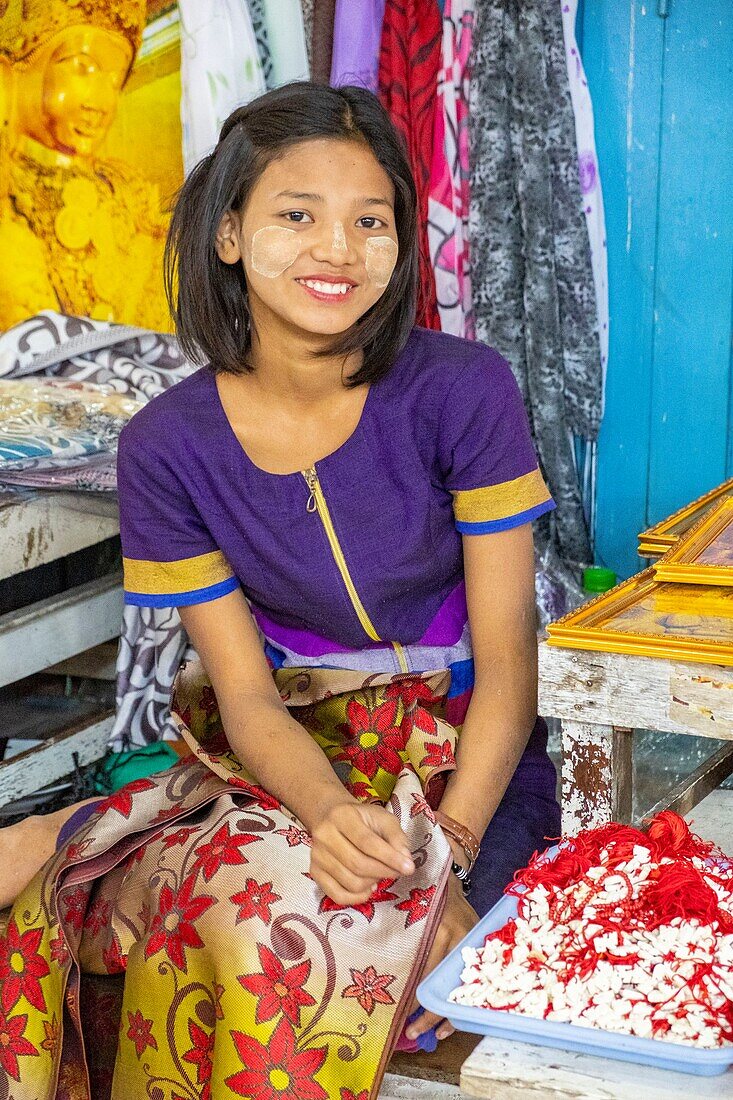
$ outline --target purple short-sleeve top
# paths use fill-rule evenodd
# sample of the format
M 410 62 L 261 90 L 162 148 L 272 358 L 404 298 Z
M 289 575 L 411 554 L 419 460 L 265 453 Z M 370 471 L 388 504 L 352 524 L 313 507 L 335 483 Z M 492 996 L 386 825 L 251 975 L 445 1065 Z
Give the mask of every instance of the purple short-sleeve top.
M 118 479 L 126 603 L 154 607 L 182 606 L 216 599 L 242 586 L 272 667 L 316 665 L 389 672 L 452 668 L 454 694 L 463 694 L 473 683 L 470 639 L 463 579 L 462 535 L 497 532 L 529 522 L 554 507 L 537 465 L 523 402 L 510 367 L 498 353 L 482 344 L 416 326 L 387 375 L 370 386 L 359 423 L 346 442 L 307 471 L 279 475 L 259 469 L 243 450 L 225 414 L 211 369 L 201 369 L 152 401 L 122 430 L 118 456 Z

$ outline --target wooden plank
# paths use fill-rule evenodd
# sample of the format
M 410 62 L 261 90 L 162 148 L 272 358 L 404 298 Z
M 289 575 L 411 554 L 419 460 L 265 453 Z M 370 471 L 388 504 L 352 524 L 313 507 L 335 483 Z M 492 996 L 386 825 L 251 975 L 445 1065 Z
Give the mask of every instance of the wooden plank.
M 25 608 L 0 616 L 0 686 L 12 683 L 118 635 L 123 611 L 122 574 L 118 572 L 76 587 Z
M 572 835 L 585 828 L 592 828 L 609 822 L 613 817 L 613 732 L 610 726 L 568 721 L 562 721 L 562 835 Z
M 0 764 L 0 806 L 33 792 L 72 772 L 74 768 L 73 755 L 78 754 L 79 765 L 90 764 L 104 755 L 114 720 L 114 710 L 102 714 L 97 720 L 91 723 L 87 720 L 72 727 L 62 734 L 50 739 L 42 746 L 29 749 L 8 761 Z
M 698 1100 L 733 1100 L 733 1072 L 711 1077 L 694 1076 L 547 1047 L 486 1036 L 463 1065 L 460 1082 L 462 1093 L 471 1097 L 489 1097 L 493 1100 L 524 1100 L 528 1097 L 551 1097 L 566 1100 Z
M 733 237 L 730 196 L 733 191 L 733 105 L 731 70 L 733 51 L 733 6 L 730 0 L 707 0 L 702 4 L 673 2 L 664 25 L 664 61 L 658 203 L 658 242 L 655 278 L 655 313 L 650 430 L 648 519 L 654 523 L 725 477 L 729 430 L 728 394 L 731 371 L 730 344 Z M 691 154 L 696 168 L 690 171 Z
M 699 802 L 724 782 L 733 772 L 733 744 L 722 747 L 693 772 L 678 783 L 644 815 L 645 820 L 666 809 L 671 809 L 681 815 L 689 814 Z
M 612 788 L 611 795 L 613 820 L 627 824 L 632 821 L 633 802 L 633 730 L 614 726 L 612 732 Z
M 458 1087 L 448 1084 L 403 1077 L 388 1073 L 384 1078 L 379 1094 L 379 1100 L 460 1100 L 462 1094 Z
M 0 581 L 7 578 L 95 544 L 119 533 L 119 522 L 116 514 L 101 516 L 69 506 L 75 495 L 64 493 L 50 493 L 44 496 L 0 509 L 0 543 L 2 550 L 0 561 Z
M 539 652 L 540 713 L 562 719 L 603 724 L 634 729 L 649 729 L 733 740 L 733 668 L 612 653 L 603 653 L 550 647 L 542 643 Z
M 638 569 L 634 535 L 646 526 L 646 513 L 654 307 L 654 277 L 657 224 L 655 199 L 658 189 L 658 154 L 663 47 L 663 20 L 658 18 L 654 0 L 585 0 L 582 29 L 584 65 L 594 104 L 596 140 L 606 219 L 611 327 L 605 410 L 598 448 L 596 549 L 599 562 L 628 577 Z

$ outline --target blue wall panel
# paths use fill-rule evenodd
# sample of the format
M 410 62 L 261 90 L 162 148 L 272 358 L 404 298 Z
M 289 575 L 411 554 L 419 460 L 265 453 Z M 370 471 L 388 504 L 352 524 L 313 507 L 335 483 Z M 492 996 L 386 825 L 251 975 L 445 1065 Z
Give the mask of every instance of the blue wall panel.
M 733 184 L 732 113 L 733 5 L 730 0 L 671 0 L 668 19 L 660 18 L 655 0 L 584 0 L 581 31 L 584 62 L 594 102 L 597 144 L 607 217 L 611 329 L 605 417 L 599 442 L 596 545 L 598 560 L 627 576 L 641 566 L 635 552 L 637 532 L 720 481 L 732 467 L 730 334 L 733 239 Z

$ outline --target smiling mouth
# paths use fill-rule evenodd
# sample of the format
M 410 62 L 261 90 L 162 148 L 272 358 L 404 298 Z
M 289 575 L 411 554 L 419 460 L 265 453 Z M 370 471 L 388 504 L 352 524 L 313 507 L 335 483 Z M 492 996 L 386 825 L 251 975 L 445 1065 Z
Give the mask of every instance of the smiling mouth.
M 321 301 L 340 302 L 350 297 L 357 288 L 350 283 L 334 283 L 316 280 L 309 280 L 296 279 L 295 281 L 300 285 L 313 297 Z

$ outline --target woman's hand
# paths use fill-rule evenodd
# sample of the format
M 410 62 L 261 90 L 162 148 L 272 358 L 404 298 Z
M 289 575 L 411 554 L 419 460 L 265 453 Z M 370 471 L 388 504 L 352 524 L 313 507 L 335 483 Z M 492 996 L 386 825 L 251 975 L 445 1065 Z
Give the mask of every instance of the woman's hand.
M 406 836 L 394 815 L 377 804 L 352 802 L 336 804 L 313 828 L 310 873 L 317 885 L 338 905 L 356 905 L 365 902 L 382 879 L 394 879 L 405 874 L 410 874 L 415 870 Z
M 456 875 L 451 872 L 449 879 L 446 906 L 430 952 L 424 967 L 421 978 L 429 974 L 479 921 L 478 915 L 465 898 L 461 884 Z M 408 1039 L 414 1039 L 438 1025 L 436 1033 L 438 1039 L 444 1039 L 455 1030 L 449 1022 L 432 1012 L 424 1011 L 408 1028 L 406 1034 Z M 410 1009 L 410 1015 L 419 1007 L 419 1002 L 415 999 Z

